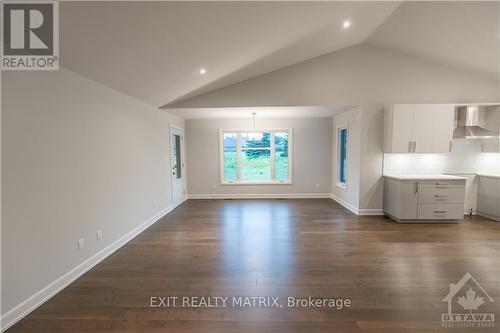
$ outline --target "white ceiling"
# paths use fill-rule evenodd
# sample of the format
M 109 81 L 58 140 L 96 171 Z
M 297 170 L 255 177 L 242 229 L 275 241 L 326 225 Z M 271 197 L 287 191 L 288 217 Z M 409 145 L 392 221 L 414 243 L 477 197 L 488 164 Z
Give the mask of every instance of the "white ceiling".
M 395 49 L 448 65 L 458 67 L 491 76 L 500 74 L 500 2 L 402 2 L 397 1 L 379 2 L 322 2 L 223 2 L 148 2 L 133 1 L 129 2 L 60 2 L 61 65 L 103 84 L 155 106 L 160 107 L 270 72 L 299 62 L 364 42 Z M 198 109 L 172 109 L 168 111 L 189 119 L 248 116 L 250 110 L 222 109 L 218 110 Z M 325 115 L 341 108 L 328 109 L 309 107 L 309 115 Z M 342 30 L 342 22 L 348 18 L 353 22 L 350 30 Z M 295 108 L 288 108 L 289 117 L 301 113 Z M 207 68 L 207 75 L 199 75 L 199 68 Z M 280 117 L 284 109 L 270 112 Z
M 395 49 L 435 61 L 447 65 L 467 69 L 496 78 L 500 73 L 500 1 L 478 2 L 450 1 L 452 2 L 405 2 L 368 38 L 367 42 Z
M 115 89 L 159 107 L 179 99 L 247 79 L 311 58 L 362 42 L 397 8 L 399 2 L 370 3 L 356 2 L 88 2 L 61 2 L 60 28 L 61 40 L 61 64 L 65 67 Z M 342 22 L 346 19 L 352 20 L 352 27 L 347 31 L 342 30 Z M 209 72 L 203 76 L 198 73 L 202 66 Z

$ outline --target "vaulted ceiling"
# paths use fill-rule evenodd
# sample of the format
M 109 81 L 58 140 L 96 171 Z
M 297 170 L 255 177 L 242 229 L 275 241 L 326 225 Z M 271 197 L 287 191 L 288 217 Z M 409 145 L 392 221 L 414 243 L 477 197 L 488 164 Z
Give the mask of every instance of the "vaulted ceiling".
M 500 11 L 498 2 L 407 2 L 403 3 L 391 1 L 385 2 L 206 2 L 138 2 L 61 2 L 60 8 L 61 62 L 62 66 L 124 93 L 158 107 L 252 78 L 293 64 L 357 44 L 367 42 L 399 50 L 453 66 L 461 67 L 486 75 L 499 74 L 500 43 L 499 24 Z M 346 19 L 353 23 L 348 30 L 341 27 Z M 202 67 L 208 71 L 203 75 L 198 72 Z
M 364 41 L 399 6 L 398 2 L 373 3 L 351 2 L 138 2 L 61 2 L 61 62 L 62 66 L 158 107 L 195 92 L 199 93 L 233 83 Z M 342 29 L 343 21 L 349 19 L 353 24 L 349 32 Z M 199 75 L 199 68 L 206 68 L 207 74 Z

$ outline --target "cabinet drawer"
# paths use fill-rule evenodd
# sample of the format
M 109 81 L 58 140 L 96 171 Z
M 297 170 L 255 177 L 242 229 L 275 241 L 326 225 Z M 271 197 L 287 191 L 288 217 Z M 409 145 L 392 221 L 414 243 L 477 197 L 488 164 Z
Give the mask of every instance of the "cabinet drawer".
M 419 181 L 419 187 L 424 188 L 428 187 L 433 188 L 444 188 L 457 187 L 461 187 L 465 188 L 465 180 L 447 180 L 433 181 L 427 180 L 425 181 Z
M 448 187 L 444 188 L 428 187 L 420 187 L 418 194 L 418 203 L 426 203 L 424 204 L 439 203 L 464 204 L 465 200 L 465 188 L 459 187 Z
M 422 220 L 453 220 L 462 219 L 464 215 L 464 204 L 419 204 L 418 207 L 417 219 Z

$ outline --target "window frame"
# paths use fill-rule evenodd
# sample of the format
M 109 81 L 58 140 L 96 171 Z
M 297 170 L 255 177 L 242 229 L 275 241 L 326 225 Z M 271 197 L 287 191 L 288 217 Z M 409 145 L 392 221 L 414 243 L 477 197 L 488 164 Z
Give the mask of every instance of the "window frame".
M 348 178 L 349 172 L 348 173 L 349 161 L 349 127 L 347 123 L 340 125 L 336 126 L 336 151 L 337 149 L 336 155 L 337 159 L 336 168 L 336 176 L 335 183 L 337 187 L 347 191 L 348 182 Z M 345 183 L 342 183 L 340 179 L 341 173 L 341 153 L 340 149 L 341 141 L 340 142 L 341 131 L 345 129 L 346 131 L 346 135 L 345 156 L 345 162 L 347 166 L 345 177 Z
M 293 128 L 272 128 L 270 129 L 219 129 L 219 185 L 239 186 L 268 185 L 292 185 L 293 183 L 292 179 L 293 159 Z M 286 132 L 288 133 L 288 180 L 278 181 L 280 180 L 273 179 L 269 181 L 244 181 L 240 180 L 241 176 L 241 160 L 240 156 L 242 149 L 240 142 L 241 134 L 248 132 L 271 132 L 270 145 L 270 152 L 271 156 L 270 159 L 271 177 L 275 179 L 275 133 Z M 224 176 L 224 133 L 237 133 L 237 180 L 235 181 L 225 181 Z

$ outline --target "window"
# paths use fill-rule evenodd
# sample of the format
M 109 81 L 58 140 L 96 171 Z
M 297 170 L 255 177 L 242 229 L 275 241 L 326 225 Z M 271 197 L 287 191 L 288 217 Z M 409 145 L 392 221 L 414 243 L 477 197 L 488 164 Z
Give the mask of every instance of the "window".
M 280 184 L 291 183 L 291 129 L 285 130 L 220 130 L 221 160 L 221 184 L 264 184 L 275 183 Z
M 337 165 L 337 185 L 345 189 L 347 184 L 348 162 L 347 157 L 348 151 L 347 153 L 348 147 L 348 130 L 347 126 L 337 127 L 338 146 L 337 147 L 338 154 Z

